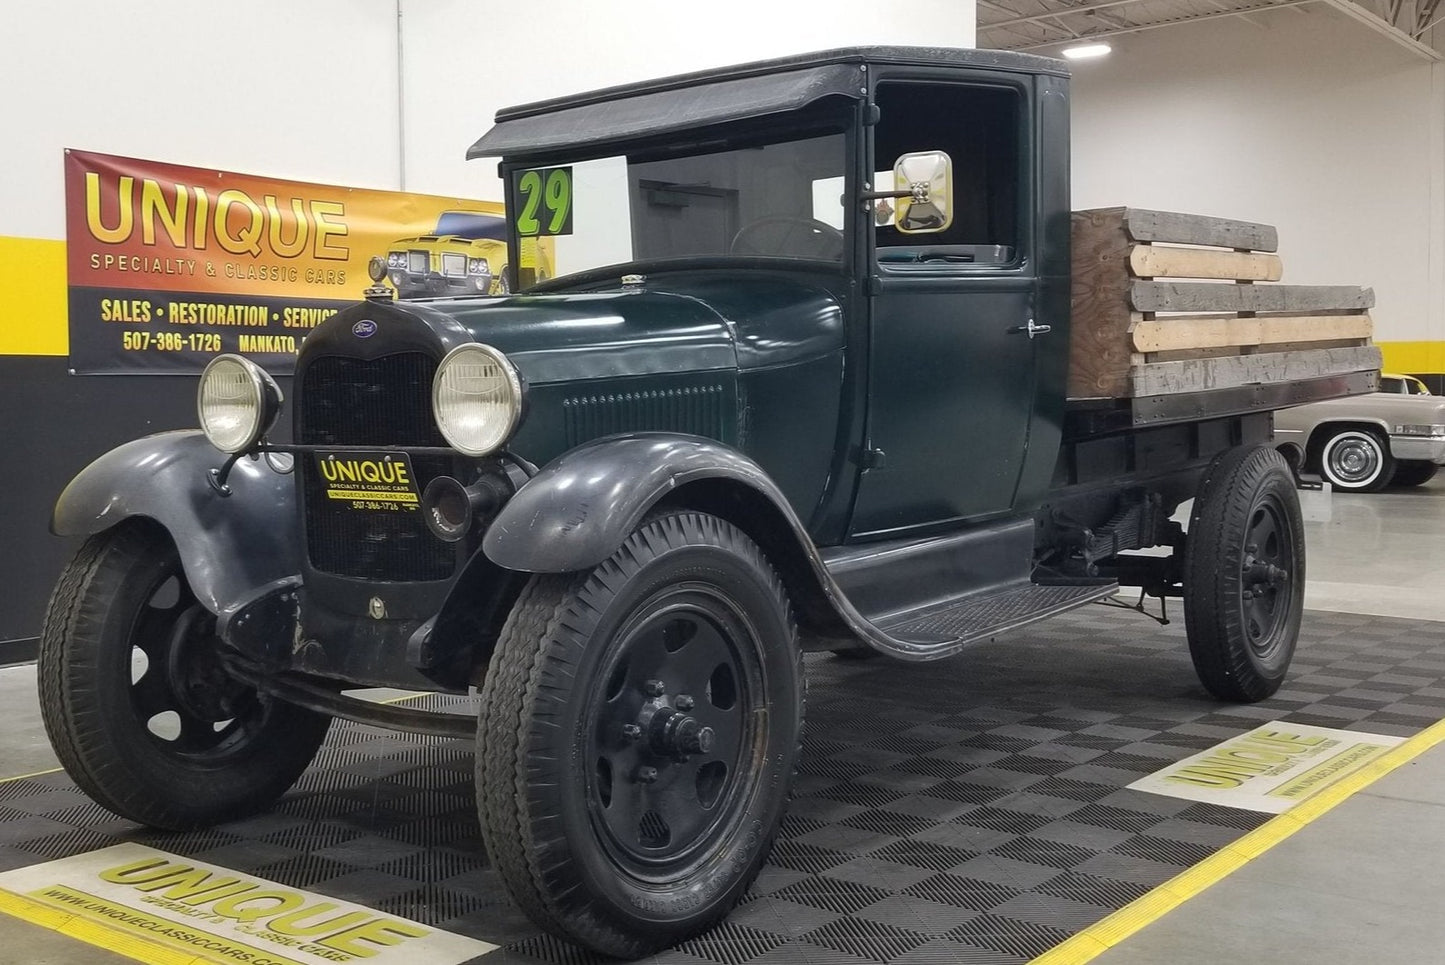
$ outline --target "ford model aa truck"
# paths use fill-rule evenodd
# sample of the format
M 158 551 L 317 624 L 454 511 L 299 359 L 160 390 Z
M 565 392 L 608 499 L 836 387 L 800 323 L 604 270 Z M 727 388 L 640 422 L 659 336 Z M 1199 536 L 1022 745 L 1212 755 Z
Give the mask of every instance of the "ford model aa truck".
M 315 328 L 302 345 L 287 406 L 294 442 L 267 442 L 283 401 L 271 377 L 243 357 L 218 356 L 199 380 L 199 430 L 156 435 L 121 446 L 83 470 L 58 499 L 53 530 L 88 537 L 54 590 L 38 668 L 46 728 L 67 771 L 96 801 L 133 820 L 170 829 L 209 825 L 267 808 L 305 770 L 333 717 L 476 740 L 476 797 L 485 846 L 514 899 L 542 927 L 598 950 L 629 957 L 683 939 L 724 915 L 761 868 L 786 806 L 803 724 L 803 652 L 876 653 L 912 662 L 952 657 L 974 643 L 1131 587 L 1183 599 L 1190 651 L 1205 688 L 1224 700 L 1260 700 L 1281 686 L 1299 631 L 1305 563 L 1301 519 L 1288 465 L 1270 447 L 1272 408 L 1372 388 L 1376 350 L 1335 333 L 1308 352 L 1302 304 L 1330 290 L 1166 281 L 1177 274 L 1253 281 L 1279 276 L 1266 226 L 1121 209 L 1072 216 L 1068 204 L 1068 75 L 1058 61 L 978 50 L 859 48 L 710 71 L 507 109 L 469 153 L 499 160 L 507 192 L 512 295 L 398 304 L 384 287 Z M 377 685 L 480 695 L 478 718 L 360 702 L 344 691 Z M 518 285 L 525 246 L 554 241 L 558 276 Z M 1207 295 L 1234 313 L 1223 337 L 1190 314 Z M 1268 352 L 1262 323 L 1286 323 L 1288 348 Z M 1194 499 L 1187 535 L 1170 514 Z

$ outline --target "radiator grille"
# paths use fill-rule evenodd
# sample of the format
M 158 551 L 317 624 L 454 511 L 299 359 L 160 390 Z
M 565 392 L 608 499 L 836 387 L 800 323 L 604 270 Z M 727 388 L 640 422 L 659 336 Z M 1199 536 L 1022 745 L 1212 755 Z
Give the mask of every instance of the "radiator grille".
M 610 393 L 569 398 L 563 402 L 565 428 L 569 447 L 603 436 L 630 431 L 665 431 L 694 434 L 710 438 L 720 438 L 723 426 L 724 395 L 722 385 L 711 385 L 629 392 Z
M 301 413 L 296 437 L 301 444 L 371 446 L 446 446 L 431 412 L 430 394 L 437 361 L 422 353 L 403 353 L 369 361 L 343 357 L 322 357 L 307 366 L 300 389 Z M 456 548 L 431 536 L 418 511 L 359 511 L 327 497 L 313 455 L 300 459 L 309 560 L 317 571 L 364 579 L 405 582 L 442 580 L 451 576 L 456 564 Z M 411 462 L 420 489 L 437 476 L 453 473 L 452 457 L 412 455 Z

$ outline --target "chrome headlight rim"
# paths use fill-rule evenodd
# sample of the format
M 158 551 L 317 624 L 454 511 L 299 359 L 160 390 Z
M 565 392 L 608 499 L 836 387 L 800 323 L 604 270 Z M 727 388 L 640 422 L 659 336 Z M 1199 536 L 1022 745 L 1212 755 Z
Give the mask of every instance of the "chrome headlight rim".
M 445 355 L 437 367 L 432 389 L 432 404 L 433 416 L 443 437 L 450 446 L 464 455 L 475 458 L 485 457 L 505 448 L 521 423 L 525 409 L 526 385 L 520 373 L 503 352 L 487 344 L 480 342 L 468 342 L 456 346 Z M 513 402 L 509 407 L 505 424 L 497 435 L 495 444 L 488 446 L 468 445 L 454 437 L 442 415 L 441 396 L 443 389 L 444 375 L 457 358 L 467 354 L 481 354 L 489 361 L 497 365 L 505 379 Z
M 201 428 L 207 439 L 218 451 L 231 455 L 245 452 L 260 442 L 275 425 L 284 403 L 284 395 L 275 380 L 258 364 L 246 357 L 231 352 L 213 357 L 203 370 L 197 388 L 197 413 Z M 239 368 L 250 391 L 254 413 L 247 431 L 236 441 L 228 443 L 218 439 L 211 420 L 207 418 L 206 392 L 208 381 L 218 369 L 233 365 Z

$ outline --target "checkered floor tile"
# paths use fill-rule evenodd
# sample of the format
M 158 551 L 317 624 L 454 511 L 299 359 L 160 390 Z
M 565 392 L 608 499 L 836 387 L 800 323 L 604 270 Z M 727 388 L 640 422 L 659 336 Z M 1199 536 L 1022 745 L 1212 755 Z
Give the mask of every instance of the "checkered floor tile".
M 666 963 L 1024 963 L 1258 826 L 1267 815 L 1126 790 L 1137 778 L 1272 719 L 1409 737 L 1445 716 L 1445 624 L 1319 612 L 1308 613 L 1292 672 L 1276 698 L 1248 707 L 1211 701 L 1193 675 L 1180 621 L 1165 628 L 1122 610 L 1093 605 L 937 665 L 810 657 L 809 728 L 793 802 L 772 857 L 746 898 L 721 926 L 654 959 Z M 339 722 L 312 768 L 271 812 L 202 833 L 149 833 L 91 804 L 61 773 L 0 784 L 0 871 L 131 840 L 356 902 L 501 945 L 485 962 L 591 963 L 596 956 L 538 933 L 508 901 L 481 848 L 473 806 L 472 749 L 466 742 L 413 736 Z M 424 703 L 439 708 L 465 698 L 427 697 Z

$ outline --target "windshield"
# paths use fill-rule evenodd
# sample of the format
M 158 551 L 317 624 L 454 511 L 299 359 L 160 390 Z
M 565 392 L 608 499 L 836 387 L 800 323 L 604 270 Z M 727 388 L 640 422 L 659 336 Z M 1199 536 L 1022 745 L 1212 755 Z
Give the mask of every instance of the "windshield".
M 841 263 L 843 256 L 845 134 L 830 133 L 807 137 L 719 147 L 716 143 L 686 151 L 636 153 L 510 171 L 508 207 L 520 237 L 523 285 L 527 285 L 527 256 L 541 238 L 551 238 L 555 277 L 599 268 L 670 259 L 706 257 L 769 257 Z

